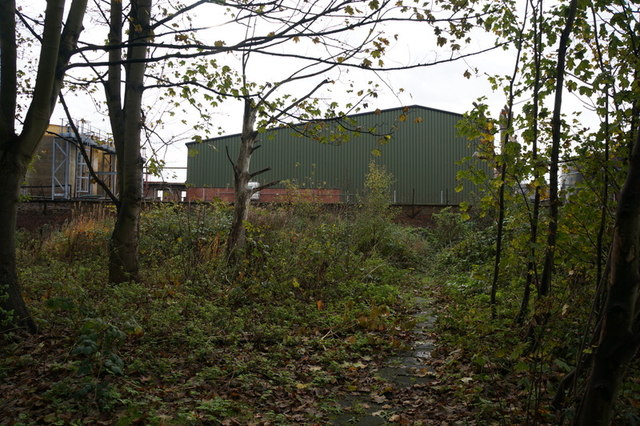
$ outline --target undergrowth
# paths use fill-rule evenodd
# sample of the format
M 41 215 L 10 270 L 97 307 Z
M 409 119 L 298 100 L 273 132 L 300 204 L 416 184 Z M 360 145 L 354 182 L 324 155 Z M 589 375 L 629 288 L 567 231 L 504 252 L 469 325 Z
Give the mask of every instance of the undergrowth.
M 416 250 L 425 248 L 418 232 L 387 222 L 386 205 L 381 212 L 364 209 L 337 215 L 302 199 L 273 208 L 254 208 L 247 226 L 247 246 L 238 264 L 227 265 L 223 245 L 230 220 L 230 207 L 224 204 L 161 205 L 146 209 L 142 214 L 140 247 L 142 280 L 120 285 L 107 285 L 106 256 L 112 219 L 82 216 L 48 235 L 21 233 L 19 251 L 20 277 L 26 300 L 42 332 L 33 338 L 8 339 L 2 350 L 0 391 L 4 396 L 0 417 L 17 424 L 44 423 L 52 424 L 109 422 L 131 423 L 318 422 L 340 409 L 336 396 L 367 370 L 353 363 L 365 357 L 373 362 L 402 347 L 401 334 L 413 325 L 407 314 L 411 304 L 405 296 L 424 260 Z
M 587 253 L 575 254 L 583 242 L 568 239 L 559 243 L 553 293 L 544 306 L 532 302 L 528 312 L 543 307 L 548 315 L 541 327 L 530 313 L 526 321 L 517 322 L 524 281 L 522 256 L 528 248 L 525 222 L 508 216 L 495 319 L 491 314 L 489 293 L 495 246 L 495 226 L 480 217 L 468 218 L 447 208 L 434 216 L 430 228 L 409 228 L 394 224 L 384 192 L 391 178 L 373 166 L 368 185 L 374 196 L 362 199 L 359 207 L 329 210 L 302 195 L 270 208 L 254 207 L 247 223 L 247 244 L 237 263 L 229 265 L 224 257 L 224 243 L 232 211 L 225 203 L 153 206 L 142 213 L 140 245 L 142 280 L 115 286 L 107 284 L 106 255 L 112 222 L 108 216 L 81 215 L 61 229 L 19 234 L 20 277 L 26 301 L 43 332 L 35 336 L 4 340 L 0 355 L 0 417 L 16 424 L 94 424 L 98 422 L 122 424 L 323 424 L 342 411 L 344 394 L 363 393 L 389 402 L 392 411 L 403 409 L 414 417 L 391 416 L 405 422 L 489 424 L 557 424 L 572 421 L 573 394 L 557 391 L 581 358 L 588 357 L 592 348 L 584 338 L 594 290 L 592 272 L 579 266 Z M 428 297 L 436 315 L 436 349 L 421 373 L 431 378 L 427 385 L 393 391 L 376 373 L 385 359 L 403 352 L 417 321 L 411 314 L 413 296 Z M 616 423 L 632 424 L 638 420 L 640 385 L 637 360 L 618 400 Z M 539 337 L 535 347 L 527 337 L 532 330 Z
M 523 323 L 516 321 L 521 307 L 527 265 L 522 264 L 522 252 L 526 250 L 527 228 L 519 221 L 507 221 L 497 298 L 497 317 L 492 318 L 489 298 L 495 252 L 495 226 L 477 216 L 471 220 L 463 220 L 462 215 L 445 209 L 434 217 L 434 224 L 427 236 L 438 249 L 434 262 L 429 264 L 428 285 L 439 317 L 435 327 L 440 343 L 434 355 L 439 359 L 437 373 L 443 383 L 440 394 L 450 395 L 469 408 L 461 417 L 470 422 L 513 424 L 568 424 L 573 420 L 576 390 L 569 394 L 559 389 L 562 380 L 574 381 L 580 386 L 582 378 L 573 379 L 570 374 L 581 359 L 588 359 L 593 347 L 586 339 L 595 287 L 593 276 L 579 266 L 581 259 L 574 253 L 576 240 L 561 241 L 554 277 L 553 296 L 530 306 L 528 310 L 543 309 L 547 313 L 541 325 L 531 313 Z M 636 360 L 617 405 L 616 424 L 637 424 L 640 415 L 638 364 Z M 533 345 L 532 332 L 537 338 L 538 345 Z M 536 296 L 534 286 L 532 300 Z

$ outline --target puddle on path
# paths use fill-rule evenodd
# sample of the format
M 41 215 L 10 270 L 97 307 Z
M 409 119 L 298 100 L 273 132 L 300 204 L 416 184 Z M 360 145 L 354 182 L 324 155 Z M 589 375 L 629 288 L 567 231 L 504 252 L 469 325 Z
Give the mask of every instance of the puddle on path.
M 414 340 L 410 345 L 410 349 L 388 359 L 383 368 L 379 369 L 376 374 L 394 388 L 405 388 L 416 385 L 421 385 L 431 381 L 430 374 L 433 370 L 428 366 L 428 361 L 434 348 L 434 343 L 429 334 L 435 324 L 435 316 L 429 311 L 427 299 L 421 298 L 415 298 L 416 305 L 422 310 L 414 315 L 417 321 L 413 330 Z M 388 411 L 394 409 L 386 403 L 383 396 L 375 397 L 371 395 L 354 393 L 345 397 L 340 403 L 343 408 L 343 413 L 332 418 L 330 424 L 341 425 L 375 426 L 387 423 Z

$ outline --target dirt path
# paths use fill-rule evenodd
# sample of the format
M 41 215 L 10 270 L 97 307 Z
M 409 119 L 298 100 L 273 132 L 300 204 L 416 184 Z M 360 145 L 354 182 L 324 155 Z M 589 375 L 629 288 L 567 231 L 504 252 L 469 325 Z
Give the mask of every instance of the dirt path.
M 355 391 L 345 397 L 340 403 L 343 408 L 343 413 L 332 419 L 332 424 L 339 425 L 362 425 L 372 426 L 390 423 L 403 423 L 406 419 L 404 405 L 414 405 L 421 402 L 419 395 L 425 393 L 421 390 L 426 387 L 431 380 L 433 370 L 430 365 L 431 353 L 434 349 L 434 342 L 431 335 L 436 317 L 430 311 L 427 299 L 416 297 L 415 302 L 419 309 L 415 316 L 416 324 L 412 332 L 412 340 L 409 349 L 397 355 L 386 360 L 383 367 L 377 370 L 374 380 L 385 383 L 382 393 L 366 393 Z M 403 399 L 402 404 L 398 404 L 398 399 Z

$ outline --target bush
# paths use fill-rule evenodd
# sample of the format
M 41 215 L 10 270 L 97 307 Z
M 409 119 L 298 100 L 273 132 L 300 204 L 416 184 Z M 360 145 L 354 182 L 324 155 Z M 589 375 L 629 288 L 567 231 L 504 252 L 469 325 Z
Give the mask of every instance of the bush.
M 170 272 L 166 277 L 169 281 L 178 282 L 194 279 L 212 266 L 219 262 L 229 226 L 231 222 L 230 207 L 223 203 L 198 204 L 182 205 L 164 204 L 144 211 L 141 216 L 140 233 L 140 248 L 141 262 L 148 267 L 143 269 L 154 269 L 164 264 Z
M 382 197 L 390 177 L 372 166 L 367 195 L 352 216 L 337 214 L 302 199 L 271 208 L 254 208 L 247 224 L 247 246 L 236 265 L 227 265 L 223 246 L 230 220 L 229 206 L 223 204 L 159 205 L 144 211 L 140 223 L 141 282 L 107 285 L 107 260 L 110 223 L 87 217 L 43 238 L 42 246 L 34 242 L 36 235 L 21 234 L 19 255 L 23 261 L 20 276 L 28 304 L 46 336 L 44 349 L 36 348 L 42 373 L 38 392 L 45 394 L 51 422 L 71 423 L 80 418 L 117 420 L 115 416 L 150 423 L 173 423 L 185 419 L 208 422 L 237 416 L 239 423 L 246 423 L 258 413 L 278 412 L 289 403 L 290 392 L 315 392 L 328 399 L 333 391 L 321 383 L 340 383 L 350 374 L 342 364 L 359 356 L 397 348 L 410 298 L 402 297 L 413 273 L 403 267 L 420 263 L 426 244 L 419 231 L 391 224 L 387 198 Z M 32 366 L 21 363 L 8 346 L 1 353 L 0 374 L 25 374 Z M 31 403 L 15 396 L 32 392 L 30 381 L 21 381 L 8 399 L 22 405 Z M 40 406 L 20 407 L 26 419 L 39 419 Z M 251 399 L 264 391 L 274 398 Z

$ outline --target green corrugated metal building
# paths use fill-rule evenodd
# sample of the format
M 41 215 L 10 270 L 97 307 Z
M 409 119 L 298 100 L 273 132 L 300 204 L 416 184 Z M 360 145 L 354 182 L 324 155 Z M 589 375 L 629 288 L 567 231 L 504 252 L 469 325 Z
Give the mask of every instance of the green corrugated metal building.
M 271 167 L 270 171 L 256 178 L 262 183 L 277 180 L 288 180 L 303 188 L 339 189 L 344 202 L 355 201 L 355 195 L 362 192 L 369 162 L 373 160 L 382 165 L 393 175 L 392 202 L 405 205 L 454 205 L 467 200 L 468 191 L 456 192 L 456 174 L 462 166 L 455 164 L 462 158 L 473 154 L 474 150 L 466 139 L 457 136 L 455 126 L 462 116 L 455 113 L 419 106 L 410 106 L 359 114 L 350 116 L 346 128 L 357 130 L 348 142 L 318 142 L 286 127 L 271 130 L 258 136 L 261 148 L 254 153 L 251 162 L 251 171 Z M 198 189 L 213 188 L 233 190 L 233 171 L 225 152 L 228 147 L 231 158 L 236 159 L 240 137 L 236 134 L 188 144 L 187 184 L 191 194 L 198 194 Z

